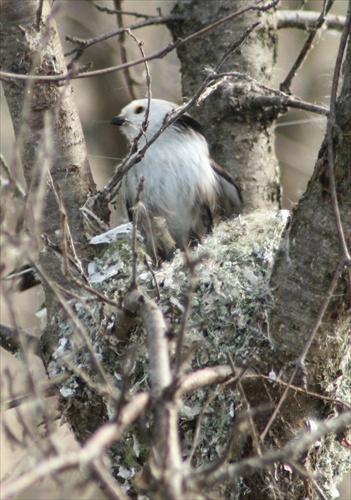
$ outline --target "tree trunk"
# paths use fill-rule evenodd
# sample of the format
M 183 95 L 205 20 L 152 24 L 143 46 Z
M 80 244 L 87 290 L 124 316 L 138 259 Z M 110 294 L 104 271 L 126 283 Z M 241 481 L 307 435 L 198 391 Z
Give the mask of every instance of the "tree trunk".
M 194 109 L 191 114 L 206 126 L 206 134 L 210 144 L 213 158 L 236 177 L 238 178 L 243 190 L 244 210 L 248 212 L 260 208 L 269 208 L 278 207 L 280 200 L 279 173 L 277 160 L 275 156 L 273 117 L 262 108 L 249 110 L 240 108 L 240 99 L 251 94 L 251 86 L 244 80 L 234 80 L 236 84 L 224 85 L 207 99 L 198 111 Z M 248 11 L 242 16 L 237 17 L 179 48 L 178 55 L 181 64 L 182 84 L 182 93 L 185 98 L 190 98 L 204 80 L 204 69 L 214 68 L 230 45 L 241 37 L 247 28 L 257 20 L 257 11 Z M 219 72 L 239 72 L 256 79 L 266 85 L 270 84 L 274 69 L 277 48 L 276 17 L 274 11 L 270 10 L 261 17 L 261 23 L 250 35 L 238 49 L 225 60 Z M 172 26 L 173 36 L 182 38 L 231 13 L 249 7 L 246 0 L 226 0 L 207 2 L 200 0 L 176 2 L 174 12 L 184 15 L 185 21 Z
M 79 209 L 83 206 L 88 196 L 94 192 L 95 186 L 90 172 L 84 138 L 72 89 L 68 81 L 59 84 L 27 80 L 3 82 L 4 90 L 11 116 L 22 162 L 29 200 L 28 214 L 28 223 L 32 239 L 44 233 L 52 244 L 61 246 L 61 226 L 59 202 L 57 196 L 61 199 L 67 218 L 76 254 L 80 259 L 90 253 L 84 228 L 82 215 Z M 48 1 L 44 0 L 41 15 L 38 20 L 40 0 L 12 0 L 3 2 L 1 17 L 1 67 L 3 71 L 26 75 L 57 75 L 67 72 L 61 45 Z M 61 272 L 61 263 L 54 252 L 42 252 L 41 261 L 48 276 L 64 286 L 68 284 Z M 49 163 L 53 183 L 46 182 L 49 187 L 45 188 L 45 178 L 47 174 L 42 172 L 45 162 Z M 31 212 L 36 210 L 36 202 L 45 196 L 44 216 Z M 37 153 L 41 149 L 45 153 Z M 55 186 L 56 194 L 51 186 Z M 51 295 L 48 288 L 47 295 Z
M 328 168 L 328 157 L 326 139 L 322 145 L 312 178 L 294 213 L 290 228 L 283 241 L 281 257 L 276 263 L 272 279 L 272 284 L 275 301 L 275 307 L 272 313 L 272 334 L 276 343 L 289 353 L 287 358 L 294 359 L 299 354 L 308 334 L 315 322 L 333 276 L 342 258 L 335 218 L 331 201 Z M 336 134 L 334 147 L 335 179 L 340 216 L 345 235 L 351 234 L 351 134 L 351 40 L 349 39 L 347 53 L 344 64 L 344 80 L 336 111 Z M 335 326 L 340 319 L 349 314 L 350 297 L 345 274 L 334 294 L 329 307 L 323 319 L 320 338 L 315 338 L 319 345 L 317 355 L 323 371 L 326 356 L 336 352 L 330 342 L 326 345 L 327 333 L 335 332 Z

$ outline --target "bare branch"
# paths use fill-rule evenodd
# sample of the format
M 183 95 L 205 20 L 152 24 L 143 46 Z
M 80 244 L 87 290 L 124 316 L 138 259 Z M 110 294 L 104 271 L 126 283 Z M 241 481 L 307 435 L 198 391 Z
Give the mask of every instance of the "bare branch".
M 134 30 L 148 26 L 163 24 L 166 24 L 172 22 L 185 20 L 183 16 L 176 14 L 171 14 L 167 16 L 151 16 L 146 20 L 133 23 L 125 27 L 122 27 L 105 34 L 87 40 L 79 39 L 75 37 L 71 37 L 67 36 L 66 39 L 74 43 L 78 43 L 80 45 L 76 47 L 65 53 L 65 57 L 81 51 L 96 44 L 109 39 L 115 36 L 119 35 L 128 30 Z
M 144 176 L 140 180 L 138 188 L 135 202 L 133 222 L 132 241 L 132 270 L 131 289 L 137 289 L 137 253 L 136 249 L 137 239 L 138 218 L 139 213 L 138 206 L 141 202 L 141 195 L 143 190 L 144 184 Z
M 95 433 L 79 451 L 75 452 L 66 450 L 61 454 L 45 460 L 40 463 L 35 465 L 32 469 L 24 473 L 18 478 L 4 482 L 2 485 L 2 494 L 4 498 L 18 495 L 22 491 L 37 481 L 58 472 L 74 468 L 87 466 L 93 468 L 95 459 L 100 459 L 108 446 L 114 442 L 119 440 L 125 431 L 140 415 L 144 410 L 149 401 L 149 396 L 145 393 L 135 395 L 132 400 L 124 406 L 119 416 L 118 422 L 111 422 L 104 425 Z
M 98 11 L 103 12 L 105 12 L 112 15 L 119 14 L 127 15 L 137 17 L 135 18 L 140 18 L 147 19 L 156 17 L 155 15 L 149 14 L 143 14 L 139 12 L 133 11 L 127 11 L 119 9 L 110 9 L 105 7 L 99 6 L 100 5 L 94 3 L 94 5 Z
M 59 388 L 71 375 L 69 372 L 54 378 L 40 386 L 40 390 L 44 398 L 50 397 L 54 396 L 58 394 Z M 5 400 L 1 405 L 1 411 L 6 411 L 15 408 L 19 407 L 25 403 L 29 402 L 33 395 L 30 393 L 25 393 L 19 394 L 13 393 L 10 398 Z
M 176 375 L 179 376 L 181 372 L 183 357 L 183 352 L 182 352 L 186 328 L 191 309 L 191 302 L 193 297 L 193 293 L 196 285 L 196 266 L 206 257 L 201 255 L 200 259 L 195 260 L 191 260 L 188 254 L 189 253 L 185 253 L 185 257 L 187 265 L 190 271 L 189 285 L 188 290 L 186 294 L 185 301 L 184 310 L 179 330 L 177 333 L 177 337 L 176 358 L 175 365 Z
M 301 51 L 285 79 L 280 85 L 280 89 L 286 93 L 290 93 L 290 89 L 293 78 L 305 59 L 308 53 L 312 46 L 312 43 L 318 31 L 323 25 L 325 21 L 326 14 L 328 13 L 334 2 L 334 0 L 324 0 L 322 9 L 320 14 L 314 26 L 311 30 Z
M 38 32 L 40 29 L 40 24 L 42 20 L 42 18 L 43 4 L 44 0 L 39 0 L 39 4 L 37 9 L 36 18 L 36 28 Z
M 125 296 L 125 305 L 128 310 L 139 315 L 143 321 L 148 333 L 148 344 L 150 368 L 150 372 L 152 387 L 152 393 L 155 397 L 159 397 L 166 388 L 171 384 L 172 378 L 170 365 L 168 355 L 168 344 L 166 336 L 167 327 L 162 312 L 155 303 L 140 291 L 136 290 L 132 290 Z
M 314 104 L 303 101 L 296 97 L 293 97 L 278 89 L 274 89 L 263 84 L 246 74 L 235 72 L 216 73 L 211 70 L 210 80 L 221 80 L 222 78 L 227 83 L 229 78 L 235 78 L 244 80 L 253 84 L 260 89 L 273 94 L 274 95 L 259 95 L 251 92 L 248 95 L 240 96 L 240 99 L 236 99 L 238 101 L 238 105 L 250 108 L 255 105 L 260 106 L 264 106 L 277 107 L 283 109 L 287 107 L 295 108 L 324 115 L 328 115 L 329 109 L 323 106 L 319 106 Z M 235 98 L 231 98 L 233 102 L 235 102 Z
M 226 466 L 215 471 L 210 474 L 206 467 L 201 471 L 192 473 L 190 477 L 197 487 L 202 487 L 209 486 L 217 482 L 231 480 L 236 477 L 245 476 L 252 474 L 256 471 L 265 469 L 268 466 L 278 462 L 287 463 L 296 458 L 299 458 L 304 452 L 309 450 L 315 443 L 327 434 L 338 432 L 346 428 L 351 425 L 351 412 L 344 412 L 338 416 L 328 420 L 319 423 L 314 431 L 305 433 L 300 437 L 289 442 L 281 449 L 268 452 L 259 457 L 255 457 L 243 460 L 239 463 Z
M 95 473 L 97 481 L 101 482 L 101 484 L 108 496 L 108 500 L 127 500 L 130 498 L 123 490 L 121 486 L 111 475 L 104 461 L 100 459 L 101 460 L 95 460 L 92 464 L 92 469 Z
M 128 67 L 123 72 L 124 77 L 128 91 L 132 100 L 137 98 L 134 89 L 135 80 L 131 76 L 131 74 Z M 122 63 L 126 63 L 128 59 L 127 57 L 127 53 L 125 45 L 125 35 L 126 31 L 123 30 L 118 40 L 120 49 L 120 54 Z M 119 29 L 123 28 L 123 17 L 121 7 L 122 0 L 114 0 L 114 4 L 116 9 L 115 12 L 117 18 L 117 22 Z M 145 57 L 145 56 L 142 52 L 142 56 Z
M 162 312 L 153 301 L 137 290 L 133 290 L 125 296 L 126 307 L 133 312 L 137 313 L 142 319 L 147 330 L 150 373 L 152 388 L 151 392 L 155 403 L 155 454 L 152 458 L 150 468 L 156 476 L 165 497 L 176 500 L 181 497 L 185 484 L 183 480 L 185 472 L 182 466 L 182 458 L 179 439 L 178 418 L 178 407 L 179 403 L 175 397 L 171 398 L 166 393 L 172 382 L 172 376 L 168 352 L 168 342 L 166 336 L 166 324 Z M 160 482 L 159 470 L 163 471 Z
M 233 376 L 232 369 L 229 365 L 218 365 L 220 366 L 209 367 L 193 372 L 188 375 L 181 380 L 180 387 L 180 391 L 182 395 L 186 393 L 197 389 L 209 385 L 221 383 L 229 378 Z
M 277 15 L 277 29 L 296 28 L 307 30 L 314 28 L 318 20 L 320 14 L 317 12 L 302 10 L 278 10 Z M 341 16 L 328 14 L 325 19 L 323 28 L 342 32 L 346 21 L 346 16 Z
M 111 395 L 116 394 L 116 391 L 109 380 L 103 367 L 95 352 L 92 342 L 87 333 L 84 326 L 77 316 L 68 302 L 62 294 L 58 286 L 50 280 L 44 270 L 38 265 L 37 270 L 40 275 L 41 279 L 52 292 L 54 294 L 55 298 L 65 313 L 68 321 L 74 327 L 74 331 L 78 334 L 89 352 L 91 364 L 100 378 L 100 382 L 104 384 L 105 388 L 108 388 Z
M 76 72 L 72 71 L 59 75 L 48 76 L 38 75 L 23 75 L 1 71 L 0 74 L 0 80 L 6 81 L 17 80 L 32 80 L 50 82 L 58 82 L 68 80 L 76 77 L 77 79 L 112 73 L 121 70 L 149 61 L 165 57 L 169 53 L 183 45 L 217 27 L 251 10 L 265 11 L 275 7 L 279 2 L 281 0 L 273 0 L 265 6 L 252 5 L 229 15 L 213 23 L 183 39 L 177 40 L 163 49 L 155 52 L 147 57 L 112 67 L 93 71 L 89 71 L 79 74 L 75 74 Z M 133 29 L 133 25 L 132 25 L 124 29 Z M 120 33 L 114 32 L 113 36 Z M 260 4 L 263 0 L 259 0 Z M 96 43 L 100 40 L 93 42 Z M 76 50 L 82 50 L 80 48 Z M 69 53 L 65 55 L 71 55 Z
M 281 109 L 288 108 L 300 109 L 301 110 L 318 114 L 328 116 L 329 112 L 329 109 L 323 106 L 319 106 L 314 104 L 299 100 L 298 98 L 282 95 L 281 97 L 277 96 L 264 96 L 252 94 L 251 95 L 245 96 L 240 99 L 240 106 L 244 106 L 246 105 L 251 108 L 254 106 L 262 106 L 277 107 Z

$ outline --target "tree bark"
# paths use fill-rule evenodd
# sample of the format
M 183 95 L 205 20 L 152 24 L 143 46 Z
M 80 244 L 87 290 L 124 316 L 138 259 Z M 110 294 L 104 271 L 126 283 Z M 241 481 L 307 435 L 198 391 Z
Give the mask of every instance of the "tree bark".
M 243 191 L 244 209 L 247 212 L 260 208 L 269 208 L 278 207 L 280 200 L 279 173 L 278 164 L 275 156 L 273 118 L 262 108 L 249 112 L 240 108 L 240 99 L 250 94 L 250 86 L 243 79 L 235 85 L 225 85 L 209 97 L 199 109 L 192 109 L 192 115 L 206 125 L 206 134 L 210 144 L 213 158 L 236 177 L 238 178 Z M 257 12 L 250 11 L 212 30 L 178 49 L 178 55 L 181 64 L 182 90 L 184 98 L 190 98 L 204 80 L 204 69 L 215 67 L 228 47 L 241 37 L 247 28 L 257 20 Z M 260 19 L 261 24 L 250 35 L 239 48 L 226 59 L 219 72 L 239 72 L 256 79 L 266 85 L 270 84 L 274 69 L 277 48 L 276 17 L 273 9 L 264 13 Z M 225 0 L 204 3 L 200 0 L 176 2 L 174 12 L 184 15 L 185 21 L 172 26 L 173 36 L 183 38 L 194 32 L 231 13 L 249 7 L 246 0 Z
M 4 90 L 11 116 L 22 162 L 24 175 L 27 186 L 27 195 L 31 189 L 34 200 L 43 195 L 36 190 L 44 160 L 49 160 L 52 179 L 67 215 L 68 222 L 77 256 L 81 259 L 91 252 L 85 232 L 80 208 L 96 189 L 90 172 L 85 143 L 72 88 L 68 81 L 60 84 L 27 80 L 3 82 Z M 19 0 L 9 0 L 2 3 L 1 24 L 1 67 L 4 71 L 27 75 L 55 75 L 67 72 L 61 45 L 48 1 L 44 0 L 40 19 L 38 19 L 40 2 L 36 0 L 25 1 Z M 61 224 L 59 203 L 50 183 L 45 195 L 45 211 L 41 221 L 40 233 L 45 233 L 51 242 L 60 246 Z M 61 263 L 52 252 L 42 252 L 41 261 L 49 277 L 67 286 L 67 282 L 61 272 Z M 48 150 L 40 157 L 38 152 L 45 136 Z M 104 219 L 107 215 L 100 214 Z
M 316 318 L 326 294 L 332 278 L 342 258 L 335 218 L 331 201 L 328 168 L 328 158 L 326 139 L 321 148 L 312 178 L 294 213 L 290 228 L 283 240 L 281 258 L 277 261 L 272 278 L 272 283 L 275 301 L 275 307 L 272 312 L 272 334 L 276 343 L 289 353 L 290 358 L 297 357 Z M 342 89 L 337 103 L 335 127 L 338 131 L 334 147 L 335 179 L 339 209 L 344 232 L 347 236 L 351 230 L 351 173 L 350 169 L 351 157 L 351 42 L 349 37 L 347 53 L 344 64 L 344 79 Z M 336 323 L 347 313 L 350 306 L 350 297 L 345 274 L 333 296 L 330 306 L 323 319 L 322 334 L 316 341 L 326 343 L 327 333 L 335 330 Z M 318 348 L 318 357 L 323 364 L 325 355 L 330 355 L 331 344 L 324 346 L 322 353 Z

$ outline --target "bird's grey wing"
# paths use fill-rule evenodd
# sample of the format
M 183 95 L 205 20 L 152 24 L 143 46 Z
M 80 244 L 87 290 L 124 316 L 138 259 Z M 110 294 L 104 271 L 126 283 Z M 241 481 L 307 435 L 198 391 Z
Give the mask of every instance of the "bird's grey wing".
M 234 215 L 238 215 L 240 212 L 242 207 L 243 201 L 240 188 L 236 183 L 232 175 L 211 159 L 211 166 L 215 173 L 218 181 L 217 188 L 217 203 L 215 216 L 228 218 Z

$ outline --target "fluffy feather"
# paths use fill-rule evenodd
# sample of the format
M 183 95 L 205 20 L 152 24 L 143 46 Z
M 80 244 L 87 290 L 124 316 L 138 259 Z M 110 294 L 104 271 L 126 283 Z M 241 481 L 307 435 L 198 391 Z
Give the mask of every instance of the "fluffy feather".
M 210 158 L 208 146 L 199 123 L 188 115 L 184 115 L 166 129 L 150 147 L 141 161 L 132 167 L 125 177 L 126 205 L 133 208 L 141 176 L 145 178 L 142 199 L 149 221 L 143 216 L 139 221 L 140 228 L 149 241 L 153 217 L 163 217 L 167 224 L 169 232 L 178 247 L 183 248 L 193 241 L 197 240 L 210 231 L 213 223 L 220 217 L 229 217 L 239 213 L 242 202 L 240 191 L 230 174 L 225 171 Z M 132 102 L 122 109 L 121 113 L 110 122 L 120 126 L 122 131 L 130 142 L 139 134 L 144 119 L 148 101 L 144 98 Z M 164 100 L 152 99 L 150 104 L 149 125 L 140 139 L 140 146 L 144 145 L 162 126 L 166 114 L 172 111 L 178 105 Z

